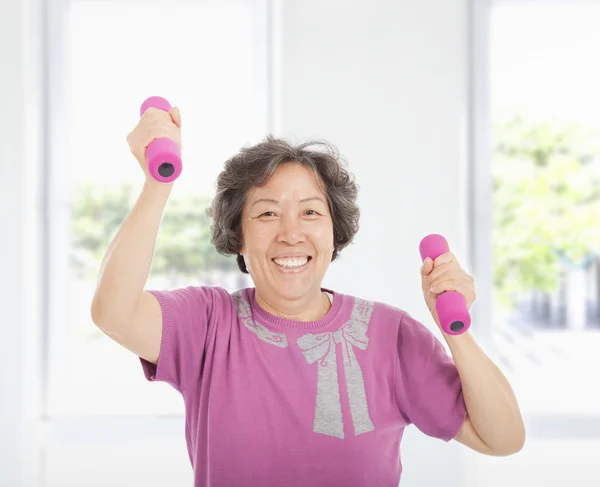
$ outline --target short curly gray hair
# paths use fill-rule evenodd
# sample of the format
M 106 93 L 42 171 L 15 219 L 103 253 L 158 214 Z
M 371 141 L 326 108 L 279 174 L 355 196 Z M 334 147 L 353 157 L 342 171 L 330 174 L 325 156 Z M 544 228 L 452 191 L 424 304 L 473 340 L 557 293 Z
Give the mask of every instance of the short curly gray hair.
M 311 141 L 295 146 L 284 140 L 269 135 L 261 142 L 253 146 L 242 148 L 240 152 L 226 161 L 224 167 L 217 180 L 216 194 L 207 212 L 208 216 L 213 219 L 211 241 L 221 255 L 237 255 L 237 262 L 241 272 L 249 274 L 243 258 L 239 253 L 242 239 L 241 217 L 248 193 L 254 187 L 259 187 L 265 184 L 280 164 L 287 162 L 296 162 L 312 168 L 323 183 L 333 223 L 334 243 L 332 261 L 337 258 L 341 250 L 351 243 L 358 230 L 360 213 L 356 200 L 359 187 L 355 182 L 353 174 L 347 171 L 346 164 L 332 145 L 323 141 Z

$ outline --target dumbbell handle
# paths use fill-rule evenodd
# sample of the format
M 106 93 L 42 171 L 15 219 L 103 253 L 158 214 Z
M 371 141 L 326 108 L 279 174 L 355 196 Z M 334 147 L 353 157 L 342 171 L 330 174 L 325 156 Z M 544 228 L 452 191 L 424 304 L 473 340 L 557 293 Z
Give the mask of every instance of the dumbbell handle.
M 458 292 L 452 291 L 447 291 L 437 296 L 436 304 L 436 310 L 442 330 L 449 335 L 458 335 L 464 333 L 469 329 L 471 322 L 471 317 L 464 296 Z M 447 241 L 442 235 L 436 234 L 430 234 L 423 238 L 419 246 L 419 250 L 423 261 L 428 257 L 434 260 L 441 255 L 449 251 L 449 247 Z
M 149 173 L 155 181 L 164 182 L 171 182 L 178 178 L 182 170 L 182 164 L 180 150 L 176 142 L 168 138 L 159 138 L 152 141 L 148 146 L 146 150 L 146 157 Z M 155 108 L 163 110 L 167 112 L 171 110 L 171 105 L 166 99 L 156 96 L 145 99 L 140 108 L 140 118 L 148 108 Z

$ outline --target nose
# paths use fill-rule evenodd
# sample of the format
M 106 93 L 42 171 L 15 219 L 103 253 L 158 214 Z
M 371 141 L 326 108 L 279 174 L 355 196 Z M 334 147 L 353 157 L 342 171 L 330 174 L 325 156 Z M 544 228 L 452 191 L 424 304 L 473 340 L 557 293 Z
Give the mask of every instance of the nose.
M 281 218 L 281 223 L 278 242 L 293 245 L 304 242 L 305 238 L 300 219 L 294 216 L 286 215 Z

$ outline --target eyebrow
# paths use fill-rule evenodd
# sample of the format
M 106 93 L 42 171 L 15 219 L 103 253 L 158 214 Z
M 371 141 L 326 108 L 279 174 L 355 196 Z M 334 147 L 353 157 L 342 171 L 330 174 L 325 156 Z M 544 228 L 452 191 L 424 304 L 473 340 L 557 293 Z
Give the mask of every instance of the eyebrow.
M 252 206 L 253 206 L 259 203 L 264 202 L 276 204 L 280 204 L 278 200 L 266 198 L 262 198 L 255 201 Z M 326 204 L 324 200 L 320 197 L 314 196 L 316 197 L 303 198 L 305 199 L 300 200 L 300 203 L 304 203 L 310 201 L 316 200 L 321 202 L 324 204 Z

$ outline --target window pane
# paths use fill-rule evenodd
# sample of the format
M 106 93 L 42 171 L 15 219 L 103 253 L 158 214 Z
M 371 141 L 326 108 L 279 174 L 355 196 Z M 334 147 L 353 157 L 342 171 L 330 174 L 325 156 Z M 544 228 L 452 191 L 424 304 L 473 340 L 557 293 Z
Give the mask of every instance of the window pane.
M 600 70 L 595 60 L 600 49 L 600 1 L 491 1 L 490 65 L 492 137 L 493 215 L 492 240 L 494 300 L 493 336 L 497 360 L 515 390 L 528 430 L 524 450 L 501 461 L 474 453 L 469 456 L 469 484 L 496 487 L 510 483 L 521 485 L 600 485 L 595 453 L 599 446 L 600 383 L 596 377 L 600 364 L 600 295 L 600 153 L 598 144 L 600 131 Z
M 249 283 L 237 269 L 235 260 L 217 255 L 210 243 L 209 224 L 205 210 L 214 192 L 214 182 L 226 159 L 246 144 L 258 142 L 267 131 L 265 44 L 259 2 L 245 1 L 164 0 L 148 2 L 126 1 L 74 1 L 69 8 L 66 26 L 66 63 L 51 62 L 57 79 L 65 81 L 60 91 L 66 94 L 64 112 L 53 114 L 66 128 L 64 133 L 54 132 L 54 144 L 69 144 L 67 160 L 51 160 L 54 183 L 65 189 L 55 197 L 53 220 L 59 223 L 53 226 L 51 301 L 52 306 L 49 408 L 50 416 L 101 414 L 183 413 L 183 404 L 178 394 L 167 385 L 146 383 L 137 358 L 102 334 L 91 322 L 89 309 L 102 257 L 141 189 L 144 177 L 125 140 L 138 121 L 140 104 L 149 96 L 160 95 L 181 108 L 183 173 L 176 183 L 163 218 L 148 288 L 168 288 L 192 284 L 220 285 L 232 291 Z
M 600 14 L 600 2 L 553 2 L 499 2 L 492 15 L 491 64 L 493 135 L 494 219 L 493 235 L 496 332 L 495 339 L 504 368 L 511 376 L 522 407 L 527 414 L 537 413 L 569 415 L 597 414 L 600 410 L 600 384 L 596 376 L 600 363 L 600 139 L 600 67 L 595 60 L 600 50 L 600 30 L 596 27 Z

